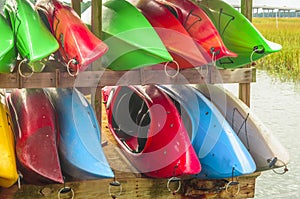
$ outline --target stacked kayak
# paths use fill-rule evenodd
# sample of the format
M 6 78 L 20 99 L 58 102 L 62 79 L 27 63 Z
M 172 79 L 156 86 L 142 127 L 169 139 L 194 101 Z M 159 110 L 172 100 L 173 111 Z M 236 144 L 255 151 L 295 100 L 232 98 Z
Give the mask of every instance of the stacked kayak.
M 10 27 L 8 22 L 2 14 L 0 12 L 0 28 L 1 32 L 0 49 L 0 73 L 7 73 L 12 72 L 15 66 L 15 62 L 17 54 L 15 46 L 15 42 L 13 33 L 11 27 Z
M 226 57 L 236 57 L 237 55 L 226 48 L 217 30 L 214 25 L 209 18 L 201 8 L 189 0 L 181 1 L 183 0 L 155 0 L 168 8 L 176 17 L 184 27 L 190 35 L 198 44 L 198 48 L 203 48 L 213 61 Z
M 58 115 L 60 130 L 60 139 L 59 150 L 62 169 L 65 175 L 73 179 L 78 179 L 82 180 L 84 179 L 109 178 L 115 177 L 108 163 L 101 147 L 100 130 L 97 120 L 92 107 L 82 94 L 76 89 L 68 89 L 54 89 L 48 90 Z
M 0 187 L 9 187 L 11 186 L 17 181 L 18 177 L 16 162 L 15 153 L 15 138 L 12 129 L 14 128 L 13 127 L 9 111 L 7 106 L 6 105 L 4 96 L 0 96 L 1 97 L 0 108 L 0 138 L 1 136 L 0 143 L 0 160 L 1 158 L 0 165 Z
M 135 7 L 125 0 L 109 0 L 104 2 L 102 8 L 102 26 L 104 42 L 109 46 L 108 52 L 103 56 L 102 63 L 103 67 L 106 67 L 112 70 L 127 70 L 139 68 L 165 62 L 172 61 L 173 59 L 151 25 L 143 15 Z M 88 8 L 82 15 L 83 22 L 90 24 L 91 8 Z
M 16 41 L 15 41 L 17 49 L 22 59 L 22 61 L 27 62 L 33 72 L 40 72 L 44 69 L 45 65 L 42 60 L 45 59 L 59 48 L 59 44 L 51 33 L 43 23 L 40 18 L 38 13 L 35 9 L 33 4 L 28 0 L 7 0 L 4 7 L 4 12 L 6 16 L 10 21 L 13 32 L 15 36 Z
M 56 116 L 54 108 L 49 98 L 43 89 L 14 89 L 8 97 L 9 106 L 14 125 L 16 144 L 16 152 L 18 168 L 23 176 L 25 181 L 34 184 L 38 184 L 51 183 L 55 182 L 60 183 L 64 182 L 61 170 L 57 146 L 58 148 L 59 135 Z
M 136 3 L 136 7 L 140 9 L 143 14 L 149 21 L 156 31 L 173 58 L 175 63 L 170 63 L 169 66 L 180 69 L 198 67 L 207 64 L 211 62 L 211 58 L 207 52 L 201 48 L 198 48 L 194 40 L 179 21 L 172 13 L 168 8 L 158 2 L 154 0 L 141 0 Z
M 202 165 L 202 171 L 196 175 L 198 178 L 207 179 L 216 179 L 229 178 L 252 173 L 257 169 L 254 161 L 247 149 L 230 126 L 223 116 L 213 104 L 205 96 L 195 89 L 184 85 L 175 85 L 173 86 L 161 86 L 160 88 L 170 96 L 177 104 L 185 125 L 186 125 L 190 132 L 191 136 L 191 142 L 195 150 Z
M 269 54 L 280 51 L 282 47 L 281 45 L 270 41 L 265 38 L 254 26 L 245 16 L 240 13 L 234 8 L 225 2 L 221 0 L 202 0 L 195 3 L 202 8 L 209 17 L 214 24 L 222 38 L 224 43 L 230 51 L 234 52 L 238 54 L 236 58 L 230 57 L 224 58 L 217 61 L 217 66 L 223 68 L 233 68 L 240 67 L 259 59 Z
M 75 11 L 70 7 L 59 1 L 55 0 L 50 2 L 47 0 L 41 0 L 37 2 L 37 7 L 39 11 L 40 15 L 44 15 L 47 19 L 46 24 L 49 24 L 52 33 L 60 44 L 59 52 L 63 59 L 63 60 L 71 70 L 76 71 L 81 71 L 86 70 L 89 65 L 96 60 L 102 56 L 108 49 L 107 45 L 94 35 L 82 21 Z
M 200 172 L 201 166 L 197 156 L 190 142 L 188 134 L 182 122 L 175 106 L 171 100 L 166 94 L 159 90 L 157 86 L 151 85 L 145 86 L 136 86 L 122 87 L 120 86 L 104 87 L 103 91 L 103 99 L 105 103 L 108 120 L 108 125 L 111 132 L 125 155 L 135 168 L 140 172 L 150 177 L 159 178 L 163 178 L 196 174 Z
M 257 167 L 257 171 L 262 171 L 286 166 L 289 162 L 289 154 L 287 150 L 272 133 L 255 115 L 243 102 L 228 91 L 218 86 L 210 85 L 197 85 L 197 89 L 210 99 L 218 108 L 222 114 L 230 124 L 246 147 L 255 161 Z

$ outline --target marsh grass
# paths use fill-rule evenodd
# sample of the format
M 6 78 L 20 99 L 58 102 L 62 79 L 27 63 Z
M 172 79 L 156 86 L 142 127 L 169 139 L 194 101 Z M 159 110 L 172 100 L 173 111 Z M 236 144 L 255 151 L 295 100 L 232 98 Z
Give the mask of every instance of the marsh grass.
M 278 18 L 278 21 L 274 18 L 253 18 L 253 23 L 256 27 L 268 40 L 278 43 L 282 45 L 282 50 L 276 53 L 271 54 L 263 58 L 258 61 L 256 67 L 259 69 L 267 70 L 268 72 L 277 77 L 283 81 L 300 81 L 300 18 Z

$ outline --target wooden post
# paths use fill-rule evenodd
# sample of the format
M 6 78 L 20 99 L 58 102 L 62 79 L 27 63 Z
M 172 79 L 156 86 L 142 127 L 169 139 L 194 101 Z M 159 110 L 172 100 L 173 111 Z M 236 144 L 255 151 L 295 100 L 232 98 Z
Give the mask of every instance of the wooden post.
M 76 12 L 79 16 L 80 18 L 81 14 L 81 6 L 80 2 L 82 1 L 79 0 L 72 0 L 71 3 L 72 7 Z
M 239 86 L 239 97 L 246 105 L 250 107 L 250 83 L 240 83 Z M 241 13 L 245 16 L 251 21 L 252 21 L 252 11 L 253 1 L 251 0 L 241 0 Z M 245 66 L 248 67 L 250 66 Z
M 99 38 L 101 38 L 102 32 L 102 0 L 92 0 L 91 5 L 92 6 L 91 23 L 92 32 Z M 92 93 L 92 103 L 94 107 L 95 113 L 97 117 L 99 123 L 101 126 L 101 119 L 102 115 L 101 110 L 101 100 L 102 102 L 101 95 L 101 87 L 98 87 L 94 90 L 93 88 Z M 95 61 L 92 66 L 92 70 L 98 70 L 100 67 L 101 69 L 101 63 L 100 59 L 99 59 Z

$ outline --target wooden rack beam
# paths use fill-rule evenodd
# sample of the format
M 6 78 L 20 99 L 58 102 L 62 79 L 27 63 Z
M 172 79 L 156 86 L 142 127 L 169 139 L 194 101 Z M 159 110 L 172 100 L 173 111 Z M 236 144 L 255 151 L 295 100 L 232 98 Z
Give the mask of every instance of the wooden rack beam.
M 90 88 L 102 87 L 106 85 L 134 85 L 157 84 L 204 84 L 227 83 L 246 83 L 255 82 L 255 68 L 224 69 L 217 69 L 214 67 L 202 67 L 199 69 L 185 69 L 180 71 L 174 78 L 169 75 L 175 74 L 176 70 L 168 70 L 167 73 L 163 70 L 149 70 L 145 68 L 128 71 L 114 71 L 110 70 L 88 71 L 80 72 L 77 77 L 73 77 L 68 74 L 62 66 L 54 62 L 50 62 L 47 65 L 48 70 L 41 73 L 35 73 L 30 77 L 23 77 L 16 72 L 8 74 L 0 74 L 0 88 L 31 88 L 62 87 L 60 88 L 69 87 L 92 87 Z M 29 72 L 24 72 L 25 76 L 29 74 Z

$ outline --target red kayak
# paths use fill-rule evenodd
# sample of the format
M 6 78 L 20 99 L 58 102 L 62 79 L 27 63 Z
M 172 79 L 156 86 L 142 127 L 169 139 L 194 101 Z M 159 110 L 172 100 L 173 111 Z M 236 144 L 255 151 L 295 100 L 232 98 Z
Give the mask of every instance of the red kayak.
M 195 41 L 186 30 L 180 22 L 171 12 L 168 8 L 154 0 L 140 0 L 136 5 L 141 11 L 155 29 L 166 47 L 173 58 L 178 64 L 180 69 L 198 67 L 207 64 L 211 62 L 211 58 L 205 50 L 198 47 Z M 176 63 L 172 63 L 172 68 L 177 68 Z
M 25 181 L 34 184 L 41 184 L 55 182 L 64 183 L 60 165 L 57 146 L 59 137 L 56 118 L 54 109 L 48 97 L 44 92 L 43 89 L 14 89 L 8 99 L 9 105 L 14 125 L 16 141 L 16 153 L 18 164 L 18 168 L 22 174 Z
M 104 87 L 103 92 L 103 97 L 106 107 L 109 128 L 125 155 L 136 169 L 150 177 L 159 178 L 166 178 L 176 176 L 182 176 L 196 174 L 200 172 L 201 166 L 196 154 L 192 146 L 186 129 L 174 104 L 168 96 L 153 85 L 131 87 L 126 87 L 116 86 Z
M 203 48 L 210 56 L 213 60 L 217 60 L 226 57 L 236 57 L 238 55 L 228 50 L 222 40 L 217 30 L 212 22 L 202 9 L 190 1 L 188 0 L 155 0 L 164 5 L 172 12 L 185 28 L 194 40 L 199 44 L 199 48 Z
M 37 3 L 37 7 L 39 11 L 40 15 L 45 15 L 47 19 L 52 33 L 60 43 L 60 47 L 59 51 L 65 63 L 74 71 L 83 71 L 93 62 L 103 55 L 108 50 L 108 46 L 91 32 L 88 28 L 82 21 L 75 11 L 70 7 L 56 0 L 48 1 L 42 0 Z

